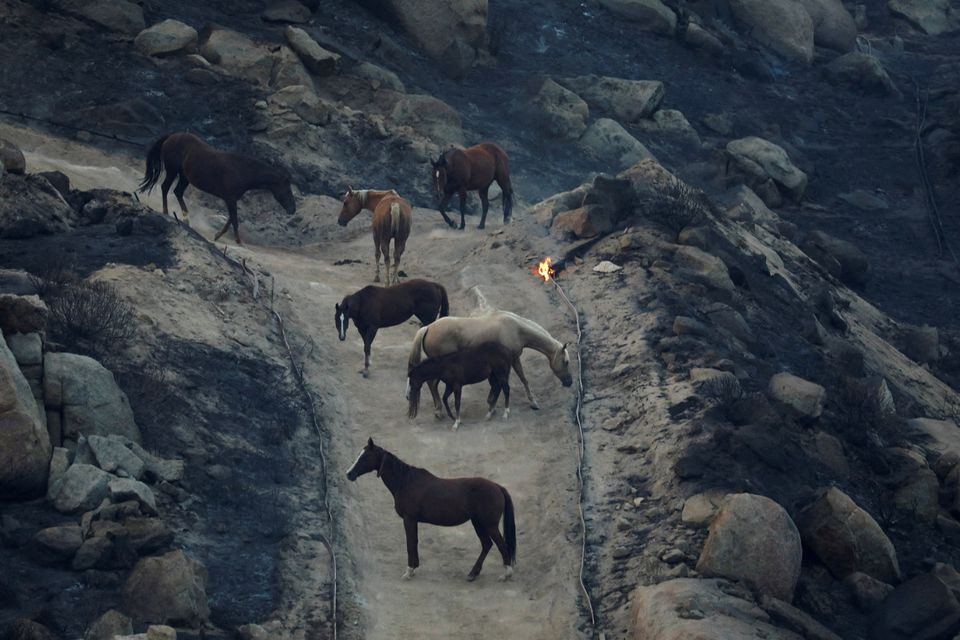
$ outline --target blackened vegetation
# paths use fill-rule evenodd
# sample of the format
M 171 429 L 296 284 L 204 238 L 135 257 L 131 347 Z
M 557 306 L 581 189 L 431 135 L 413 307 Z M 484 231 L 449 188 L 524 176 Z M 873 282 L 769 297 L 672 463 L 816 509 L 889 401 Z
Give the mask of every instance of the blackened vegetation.
M 103 358 L 111 352 L 124 347 L 133 339 L 136 333 L 135 317 L 132 308 L 116 291 L 110 284 L 100 281 L 91 282 L 79 280 L 48 291 L 44 299 L 50 310 L 48 329 L 51 338 L 59 344 L 70 345 L 73 350 Z
M 642 210 L 648 218 L 662 225 L 676 234 L 688 227 L 703 221 L 705 215 L 708 210 L 709 203 L 702 192 L 675 178 L 671 178 L 669 182 L 659 187 L 651 198 L 643 204 Z

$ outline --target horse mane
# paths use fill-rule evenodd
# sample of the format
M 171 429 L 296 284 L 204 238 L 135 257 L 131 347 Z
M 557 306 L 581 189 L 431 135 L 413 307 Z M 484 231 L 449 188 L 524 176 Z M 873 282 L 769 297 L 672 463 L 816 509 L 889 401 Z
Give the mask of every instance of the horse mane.
M 382 464 L 382 468 L 389 468 L 399 487 L 403 486 L 415 475 L 419 472 L 424 472 L 427 470 L 408 464 L 392 453 L 383 448 L 384 457 Z
M 290 180 L 290 173 L 281 167 L 272 165 L 253 157 L 244 154 L 236 153 L 229 154 L 251 177 L 251 183 L 254 188 L 262 186 L 269 186 L 286 179 Z

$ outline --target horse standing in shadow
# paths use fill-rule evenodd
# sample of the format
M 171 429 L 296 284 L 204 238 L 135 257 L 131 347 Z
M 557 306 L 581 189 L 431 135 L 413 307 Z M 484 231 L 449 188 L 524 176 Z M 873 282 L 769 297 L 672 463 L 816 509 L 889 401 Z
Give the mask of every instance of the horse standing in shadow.
M 364 377 L 368 377 L 372 342 L 380 328 L 399 325 L 414 315 L 425 325 L 449 314 L 449 305 L 446 290 L 439 284 L 420 279 L 413 279 L 403 283 L 388 287 L 368 286 L 346 297 L 335 306 L 335 322 L 340 340 L 345 342 L 350 320 L 354 322 L 364 342 Z
M 482 206 L 482 216 L 478 228 L 483 230 L 489 206 L 488 189 L 495 179 L 501 189 L 503 201 L 503 224 L 509 223 L 513 204 L 508 157 L 504 150 L 496 144 L 487 142 L 465 149 L 451 149 L 442 153 L 437 161 L 432 162 L 434 185 L 440 199 L 439 208 L 445 222 L 451 227 L 455 226 L 454 222 L 446 215 L 445 208 L 455 193 L 459 195 L 460 207 L 460 231 L 465 228 L 465 212 L 467 191 L 478 191 Z
M 504 394 L 505 404 L 503 419 L 509 418 L 509 379 L 511 366 L 514 360 L 512 352 L 497 342 L 487 342 L 477 346 L 430 358 L 408 369 L 408 385 L 409 417 L 413 418 L 417 416 L 422 385 L 428 381 L 434 382 L 441 381 L 445 383 L 443 403 L 448 415 L 455 420 L 451 429 L 456 431 L 460 425 L 461 394 L 464 385 L 473 384 L 488 380 L 490 385 L 487 419 L 492 418 L 501 390 Z M 451 412 L 448 400 L 451 394 L 454 394 L 456 415 Z
M 520 360 L 523 350 L 529 347 L 547 356 L 552 371 L 565 387 L 571 386 L 573 380 L 566 343 L 562 343 L 553 338 L 542 326 L 531 320 L 507 311 L 494 310 L 478 317 L 446 317 L 420 329 L 415 336 L 408 359 L 408 372 L 420 363 L 422 356 L 435 357 L 476 346 L 486 342 L 495 342 L 507 348 L 513 356 L 512 366 L 524 386 L 531 407 L 537 410 L 539 406 L 526 379 Z M 442 410 L 436 381 L 429 381 L 437 416 L 442 417 Z
M 467 576 L 467 581 L 475 580 L 491 547 L 495 543 L 502 556 L 505 572 L 500 581 L 511 579 L 516 559 L 516 531 L 513 502 L 510 495 L 504 487 L 484 478 L 440 478 L 424 469 L 409 465 L 390 452 L 376 445 L 371 438 L 347 473 L 349 481 L 374 470 L 394 497 L 395 510 L 404 522 L 408 561 L 402 579 L 411 579 L 419 566 L 418 543 L 418 526 L 420 522 L 441 526 L 457 526 L 470 520 L 481 543 L 480 555 Z M 501 516 L 504 523 L 502 536 L 499 529 Z
M 408 201 L 401 197 L 393 190 L 380 191 L 368 189 L 354 191 L 352 187 L 348 187 L 338 219 L 339 226 L 346 226 L 362 209 L 373 211 L 372 229 L 375 247 L 376 276 L 373 281 L 380 282 L 380 257 L 382 252 L 387 273 L 387 284 L 399 283 L 399 265 L 412 225 L 412 207 Z M 392 277 L 390 266 L 390 240 L 394 241 L 394 260 Z
M 208 145 L 200 138 L 186 131 L 163 136 L 152 145 L 147 154 L 146 171 L 138 192 L 150 192 L 165 171 L 165 176 L 161 185 L 164 215 L 168 215 L 167 194 L 174 180 L 179 179 L 174 190 L 185 220 L 189 224 L 189 214 L 183 195 L 189 185 L 221 198 L 225 201 L 228 211 L 227 222 L 214 238 L 215 243 L 232 224 L 237 244 L 242 244 L 238 228 L 237 201 L 248 191 L 258 189 L 268 190 L 289 215 L 296 213 L 296 201 L 292 190 L 290 174 L 282 169 L 244 155 L 219 151 Z

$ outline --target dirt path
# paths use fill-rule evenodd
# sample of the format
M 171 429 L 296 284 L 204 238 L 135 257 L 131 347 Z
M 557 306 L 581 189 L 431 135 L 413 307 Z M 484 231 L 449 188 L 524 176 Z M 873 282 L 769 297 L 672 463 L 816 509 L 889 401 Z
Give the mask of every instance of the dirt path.
M 569 637 L 577 621 L 578 523 L 576 517 L 575 432 L 569 418 L 571 395 L 551 375 L 544 357 L 531 353 L 525 357 L 525 368 L 541 404 L 541 411 L 531 411 L 517 379 L 513 379 L 513 411 L 509 420 L 484 421 L 486 386 L 469 387 L 464 394 L 464 423 L 457 433 L 450 432 L 450 420 L 436 421 L 425 397 L 417 420 L 407 420 L 404 396 L 406 357 L 417 325 L 412 322 L 380 332 L 373 346 L 371 378 L 361 378 L 362 343 L 352 327 L 347 342 L 338 343 L 333 323 L 333 305 L 344 295 L 370 283 L 373 270 L 371 243 L 365 224 L 345 231 L 331 225 L 331 236 L 348 237 L 348 242 L 309 247 L 295 255 L 278 249 L 256 251 L 256 257 L 290 294 L 286 306 L 292 322 L 317 342 L 316 357 L 307 370 L 312 386 L 328 399 L 327 412 L 335 414 L 336 446 L 334 472 L 358 573 L 358 599 L 366 618 L 364 638 L 542 638 Z M 388 491 L 372 473 L 351 484 L 341 477 L 369 436 L 410 463 L 424 467 L 441 476 L 486 476 L 508 487 L 514 499 L 518 524 L 518 567 L 513 581 L 505 584 L 495 580 L 502 572 L 499 555 L 491 553 L 477 582 L 470 584 L 464 578 L 480 548 L 470 524 L 454 528 L 420 527 L 421 568 L 412 582 L 400 580 L 406 563 L 403 528 Z M 402 267 L 409 275 L 439 279 L 449 290 L 452 314 L 468 315 L 476 309 L 476 286 L 489 303 L 534 318 L 562 340 L 572 337 L 567 318 L 552 305 L 541 286 L 523 269 L 495 252 L 484 265 L 475 256 L 462 260 L 490 238 L 474 231 L 463 234 L 431 226 L 428 212 L 418 211 L 419 223 Z M 333 266 L 333 261 L 358 257 L 364 263 Z M 336 210 L 321 211 L 333 223 Z

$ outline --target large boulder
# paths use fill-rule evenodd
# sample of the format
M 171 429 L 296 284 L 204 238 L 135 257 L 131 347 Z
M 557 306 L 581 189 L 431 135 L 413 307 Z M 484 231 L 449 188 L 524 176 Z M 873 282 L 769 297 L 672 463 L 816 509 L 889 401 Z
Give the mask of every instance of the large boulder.
M 603 207 L 595 205 L 589 205 L 557 214 L 553 219 L 551 229 L 553 234 L 562 237 L 569 234 L 577 238 L 590 238 L 611 231 L 614 225 L 610 215 Z
M 747 185 L 757 191 L 768 206 L 776 206 L 779 202 L 769 200 L 765 196 L 770 189 L 762 189 L 764 183 L 771 182 L 782 192 L 793 200 L 798 201 L 802 198 L 807 185 L 807 175 L 792 162 L 784 149 L 776 144 L 755 136 L 730 141 L 726 146 L 726 151 L 729 162 L 747 178 Z M 760 184 L 762 192 L 754 186 Z
M 799 578 L 802 555 L 800 536 L 795 525 L 783 507 L 765 496 L 743 493 L 729 496 L 709 526 L 709 534 L 697 564 L 697 571 L 710 575 L 745 580 L 753 585 L 762 593 L 788 602 L 792 600 L 795 587 Z
M 869 281 L 870 267 L 869 259 L 864 252 L 850 242 L 834 237 L 821 231 L 813 231 L 806 235 L 800 245 L 801 249 L 834 276 L 848 285 L 862 287 Z
M 960 586 L 957 573 L 948 565 L 938 565 L 932 572 L 915 577 L 899 586 L 884 600 L 873 621 L 871 637 L 877 640 L 936 640 L 952 638 L 960 632 Z
M 576 94 L 590 105 L 608 113 L 620 121 L 631 123 L 650 117 L 660 108 L 665 94 L 664 84 L 660 81 L 634 80 L 603 76 L 588 75 L 560 79 L 559 83 Z
M 840 0 L 800 0 L 800 4 L 802 4 L 812 19 L 814 31 L 814 41 L 817 45 L 844 52 L 851 51 L 855 46 L 857 34 L 857 27 L 853 17 Z
M 117 384 L 113 374 L 92 358 L 80 355 L 65 353 L 46 353 L 44 360 L 44 397 L 48 409 L 61 412 L 62 432 L 65 439 L 75 440 L 81 435 L 120 435 L 135 441 L 140 441 L 140 435 L 127 397 Z
M 839 489 L 831 487 L 798 515 L 799 531 L 804 542 L 836 578 L 841 579 L 854 572 L 862 572 L 886 583 L 897 583 L 901 577 L 895 549 L 882 529 L 870 515 Z
M 118 33 L 131 36 L 135 36 L 145 28 L 143 10 L 139 5 L 127 0 L 56 0 L 57 8 L 64 12 Z
M 825 389 L 820 385 L 803 379 L 787 372 L 782 372 L 772 376 L 768 388 L 769 393 L 772 398 L 790 407 L 806 418 L 814 419 L 819 418 L 823 410 L 826 393 Z
M 653 158 L 651 152 L 616 121 L 608 118 L 600 118 L 590 125 L 579 141 L 579 145 L 590 155 L 598 159 L 611 163 L 615 169 L 620 170 L 634 165 L 645 159 Z
M 733 291 L 735 286 L 729 275 L 729 271 L 722 259 L 693 246 L 681 246 L 676 249 L 674 257 L 677 265 L 685 272 L 697 280 L 717 289 L 729 291 Z
M 301 24 L 309 22 L 312 16 L 310 9 L 297 0 L 276 0 L 261 13 L 261 17 L 265 22 L 278 23 L 292 23 Z
M 393 120 L 399 124 L 408 125 L 422 135 L 442 146 L 453 144 L 461 144 L 463 140 L 462 120 L 458 112 L 448 104 L 432 96 L 420 94 L 399 94 L 390 115 Z
M 272 77 L 274 58 L 266 47 L 260 45 L 241 33 L 225 29 L 214 29 L 200 47 L 200 53 L 210 63 L 218 65 L 232 75 L 263 85 L 268 85 Z
M 70 466 L 59 481 L 53 503 L 54 508 L 63 513 L 74 513 L 88 511 L 98 506 L 108 495 L 108 485 L 113 476 L 95 466 L 88 464 L 79 463 Z
M 12 174 L 24 174 L 26 167 L 24 155 L 17 145 L 5 139 L 0 138 L 0 176 L 4 170 Z
M 672 35 L 676 29 L 677 19 L 675 12 L 659 0 L 600 0 L 600 4 L 616 15 L 625 19 L 639 26 L 642 30 L 667 35 Z
M 730 9 L 739 27 L 757 40 L 788 60 L 809 64 L 813 61 L 814 39 L 814 26 L 812 18 L 803 5 L 795 0 L 729 0 Z
M 12 175 L 0 181 L 0 238 L 11 239 L 27 239 L 39 235 L 48 235 L 68 230 L 74 214 L 73 210 L 56 190 L 46 179 L 35 175 L 16 176 Z
M 52 452 L 50 439 L 39 407 L 28 382 L 22 373 L 14 356 L 4 340 L 0 339 L 0 498 L 26 498 L 44 495 Z
M 950 0 L 889 0 L 888 6 L 892 12 L 906 19 L 930 35 L 937 35 L 957 31 L 960 27 L 960 12 Z
M 34 538 L 36 544 L 47 554 L 57 560 L 67 560 L 72 558 L 83 542 L 83 535 L 81 526 L 74 524 L 46 528 L 38 532 Z
M 898 90 L 878 58 L 870 54 L 861 52 L 851 52 L 833 59 L 824 69 L 824 73 L 832 82 L 849 86 L 869 94 L 893 95 L 897 94 Z
M 0 297 L 0 330 L 5 334 L 15 333 L 30 334 L 45 331 L 49 310 L 44 302 L 36 295 L 19 295 L 3 293 Z
M 395 19 L 430 57 L 440 61 L 452 56 L 462 61 L 458 72 L 471 65 L 478 52 L 485 50 L 487 43 L 486 27 L 488 4 L 486 0 L 363 0 L 368 4 Z
M 303 63 L 310 72 L 319 76 L 328 76 L 337 73 L 340 66 L 341 56 L 322 47 L 305 31 L 299 27 L 288 26 L 284 32 L 286 40 L 295 53 L 299 56 Z
M 801 636 L 770 624 L 769 616 L 753 602 L 749 593 L 738 593 L 737 587 L 723 580 L 682 578 L 665 581 L 655 585 L 638 587 L 632 594 L 630 640 L 755 640 L 760 637 L 769 640 L 801 640 Z
M 110 609 L 103 614 L 92 623 L 85 632 L 83 640 L 114 640 L 114 636 L 129 635 L 133 633 L 133 629 L 132 622 L 129 617 L 114 609 Z
M 282 89 L 269 98 L 269 102 L 291 110 L 304 121 L 310 124 L 321 126 L 328 124 L 331 120 L 333 111 L 330 105 L 320 99 L 314 91 L 305 85 L 292 85 Z
M 102 469 L 110 473 L 116 474 L 120 473 L 137 480 L 141 478 L 146 470 L 146 463 L 130 450 L 118 436 L 106 437 L 95 435 L 89 435 L 86 440 L 98 466 Z
M 306 67 L 294 51 L 286 46 L 281 46 L 273 53 L 274 63 L 269 82 L 269 87 L 280 89 L 292 86 L 306 86 L 312 92 L 315 88 L 314 81 Z
M 562 140 L 573 140 L 579 138 L 587 128 L 587 122 L 589 115 L 589 109 L 587 104 L 580 96 L 557 83 L 550 78 L 546 78 L 530 101 L 529 106 L 538 127 L 547 136 Z
M 140 504 L 141 510 L 145 513 L 151 515 L 157 515 L 156 499 L 151 489 L 145 483 L 129 478 L 112 478 L 108 484 L 108 490 L 111 501 L 117 503 L 128 501 L 135 501 Z
M 194 628 L 201 626 L 209 617 L 206 589 L 208 577 L 205 567 L 197 561 L 189 557 L 181 550 L 174 550 L 162 556 L 141 559 L 134 568 L 123 588 L 121 594 L 124 611 L 139 622 L 180 625 Z
M 198 41 L 198 33 L 193 27 L 173 19 L 167 19 L 140 32 L 134 40 L 134 47 L 141 54 L 151 56 L 161 56 L 180 53 L 184 53 L 194 50 Z

